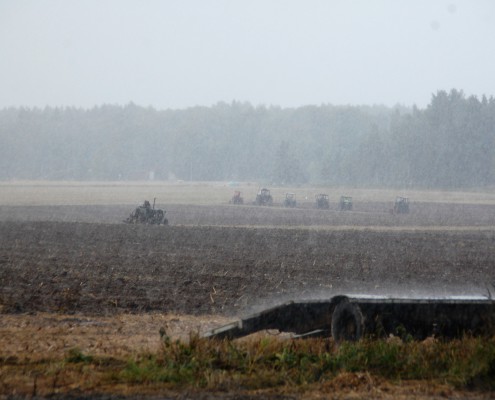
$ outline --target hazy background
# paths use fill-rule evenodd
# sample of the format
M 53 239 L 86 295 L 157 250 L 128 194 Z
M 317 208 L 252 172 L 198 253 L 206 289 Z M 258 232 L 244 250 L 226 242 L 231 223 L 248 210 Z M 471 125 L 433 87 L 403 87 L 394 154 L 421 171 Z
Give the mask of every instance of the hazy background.
M 398 103 L 425 107 L 437 90 L 456 88 L 474 95 L 495 94 L 495 63 L 492 42 L 495 35 L 495 2 L 488 0 L 433 1 L 429 0 L 363 0 L 345 1 L 313 0 L 252 0 L 248 1 L 214 0 L 146 1 L 116 0 L 0 0 L 0 107 L 19 106 L 65 106 L 90 107 L 106 103 L 123 105 L 132 101 L 138 105 L 159 108 L 183 108 L 198 105 L 210 106 L 220 101 L 247 101 L 254 105 L 279 105 L 283 107 L 295 107 L 308 104 L 381 104 L 392 106 Z
M 373 1 L 285 0 L 257 1 L 209 0 L 145 1 L 115 0 L 48 0 L 26 1 L 0 0 L 0 180 L 121 180 L 256 181 L 280 185 L 309 184 L 413 188 L 474 188 L 495 186 L 495 61 L 492 42 L 495 35 L 495 0 L 450 1 Z

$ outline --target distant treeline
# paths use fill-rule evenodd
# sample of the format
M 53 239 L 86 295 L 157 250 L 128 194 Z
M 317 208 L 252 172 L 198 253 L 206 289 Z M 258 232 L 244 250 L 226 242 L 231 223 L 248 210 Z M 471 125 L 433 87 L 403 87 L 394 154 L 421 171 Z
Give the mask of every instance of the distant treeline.
M 339 106 L 327 105 L 292 108 L 253 106 L 247 103 L 220 103 L 214 106 L 162 111 L 130 104 L 125 106 L 106 105 L 89 109 L 47 107 L 43 109 L 11 108 L 0 110 L 0 179 L 87 180 L 138 180 L 147 179 L 216 180 L 235 181 L 254 180 L 277 184 L 299 184 L 308 183 L 333 185 L 455 188 L 488 186 L 495 184 L 495 98 L 466 97 L 461 90 L 437 91 L 426 109 L 376 106 Z

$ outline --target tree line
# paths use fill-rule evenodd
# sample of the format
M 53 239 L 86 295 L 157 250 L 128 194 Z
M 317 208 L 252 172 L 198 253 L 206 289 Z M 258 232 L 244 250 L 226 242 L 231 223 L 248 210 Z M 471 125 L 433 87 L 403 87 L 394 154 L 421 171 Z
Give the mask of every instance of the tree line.
M 394 187 L 451 188 L 492 186 L 495 181 L 495 98 L 467 96 L 461 91 L 453 89 L 449 92 L 439 90 L 425 109 L 381 106 L 343 106 L 327 105 L 286 108 L 271 106 L 254 106 L 244 102 L 219 103 L 210 107 L 194 107 L 181 110 L 157 110 L 152 107 L 105 105 L 88 109 L 70 108 L 7 108 L 0 111 L 0 179 L 87 180 L 205 180 L 240 181 L 253 180 L 276 184 L 317 184 L 377 187 Z

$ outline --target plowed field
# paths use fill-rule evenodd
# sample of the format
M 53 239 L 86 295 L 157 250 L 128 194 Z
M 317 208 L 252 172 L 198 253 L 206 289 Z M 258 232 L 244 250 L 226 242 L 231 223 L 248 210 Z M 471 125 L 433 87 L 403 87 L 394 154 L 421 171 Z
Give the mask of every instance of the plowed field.
M 127 225 L 121 222 L 133 208 L 125 205 L 45 206 L 0 206 L 0 310 L 2 317 L 0 324 L 0 356 L 45 353 L 50 345 L 28 343 L 37 330 L 56 330 L 59 339 L 73 337 L 70 333 L 84 328 L 98 341 L 98 332 L 118 336 L 122 331 L 122 321 L 128 321 L 127 346 L 117 341 L 128 353 L 144 346 L 152 349 L 158 341 L 158 327 L 168 325 L 173 335 L 187 334 L 188 330 L 209 328 L 220 321 L 290 299 L 326 297 L 344 292 L 434 294 L 456 293 L 485 294 L 495 279 L 495 205 L 479 204 L 412 203 L 410 215 L 393 215 L 389 213 L 390 204 L 377 201 L 356 205 L 354 212 L 315 211 L 309 203 L 296 208 L 219 205 L 162 205 L 167 211 L 170 226 Z M 82 334 L 80 341 L 53 342 L 52 351 L 57 352 L 76 345 L 85 349 L 112 352 L 112 344 L 98 347 Z M 138 344 L 129 337 L 140 332 L 139 318 L 145 318 L 140 331 L 157 338 Z

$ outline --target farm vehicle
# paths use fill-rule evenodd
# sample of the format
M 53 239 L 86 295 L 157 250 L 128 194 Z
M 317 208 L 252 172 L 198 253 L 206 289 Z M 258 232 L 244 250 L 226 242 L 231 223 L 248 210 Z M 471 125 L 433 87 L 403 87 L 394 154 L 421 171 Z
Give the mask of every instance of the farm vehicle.
M 340 211 L 351 211 L 353 206 L 352 199 L 352 197 L 348 196 L 341 196 L 339 204 L 339 207 Z
M 317 194 L 315 197 L 316 204 L 316 208 L 319 209 L 329 209 L 330 207 L 329 198 L 327 194 Z
M 495 321 L 495 302 L 491 297 L 479 296 L 450 296 L 438 298 L 407 298 L 380 296 L 352 295 L 338 295 L 325 300 L 291 301 L 246 317 L 221 327 L 210 330 L 203 335 L 206 338 L 226 338 L 233 339 L 263 330 L 276 329 L 282 332 L 292 333 L 294 338 L 311 337 L 332 337 L 336 342 L 347 341 L 355 341 L 365 337 L 370 338 L 387 337 L 391 335 L 407 339 L 416 339 L 421 340 L 431 336 L 449 338 L 459 337 L 464 334 L 479 335 L 489 335 L 494 333 Z
M 271 206 L 273 203 L 273 199 L 270 193 L 270 190 L 265 188 L 261 188 L 263 189 L 260 189 L 257 195 L 255 200 L 255 204 L 261 206 L 266 205 Z
M 237 204 L 235 205 L 243 204 L 243 199 L 241 196 L 241 192 L 239 191 L 235 191 L 233 196 L 229 202 L 231 204 Z
M 405 214 L 409 213 L 409 199 L 405 197 L 403 197 L 397 196 L 395 200 L 393 211 L 394 214 Z
M 155 209 L 155 198 L 152 207 L 149 201 L 145 200 L 143 204 L 137 207 L 124 222 L 131 224 L 144 224 L 161 225 L 159 224 L 167 225 L 168 221 L 165 217 L 166 212 L 160 209 Z
M 284 206 L 287 207 L 291 208 L 295 208 L 297 204 L 296 200 L 296 196 L 295 193 L 286 193 L 286 196 L 284 202 Z

